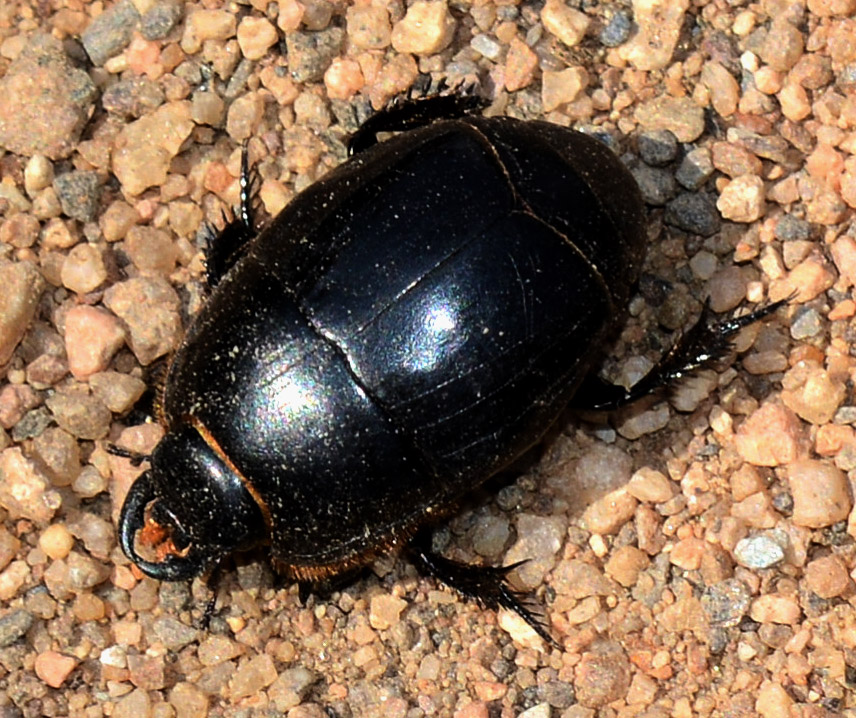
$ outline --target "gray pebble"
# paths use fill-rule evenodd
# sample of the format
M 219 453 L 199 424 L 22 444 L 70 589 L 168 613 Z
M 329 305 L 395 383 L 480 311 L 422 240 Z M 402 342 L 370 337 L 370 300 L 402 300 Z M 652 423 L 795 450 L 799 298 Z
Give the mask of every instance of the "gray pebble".
M 60 175 L 55 178 L 53 185 L 59 199 L 63 212 L 69 217 L 85 222 L 93 220 L 98 207 L 99 191 L 99 179 L 96 172 L 85 170 L 76 170 Z
M 630 170 L 639 185 L 645 204 L 661 206 L 674 196 L 676 189 L 675 180 L 671 172 L 664 169 L 640 165 Z
M 757 569 L 769 568 L 781 562 L 785 558 L 784 549 L 778 542 L 768 535 L 760 534 L 742 539 L 737 543 L 734 553 L 736 558 L 740 564 L 748 568 Z
M 667 165 L 676 158 L 678 150 L 678 142 L 673 133 L 667 130 L 656 130 L 641 133 L 638 139 L 638 147 L 642 160 L 648 165 L 657 167 Z
M 680 194 L 667 204 L 665 215 L 665 222 L 688 232 L 706 237 L 712 236 L 720 229 L 721 223 L 720 216 L 715 205 L 705 193 L 693 193 L 685 192 Z
M 160 2 L 142 15 L 141 22 L 141 33 L 147 40 L 158 40 L 167 36 L 181 18 L 183 5 L 176 2 Z
M 297 82 L 309 82 L 321 80 L 326 70 L 334 57 L 338 55 L 344 41 L 345 34 L 342 28 L 331 27 L 323 31 L 317 32 L 296 32 L 288 34 L 286 40 L 288 52 L 288 66 L 293 80 Z
M 811 233 L 811 224 L 807 221 L 791 215 L 787 214 L 780 218 L 776 224 L 775 233 L 775 238 L 785 241 L 792 241 L 797 240 L 804 241 L 810 239 Z
M 0 648 L 4 648 L 11 645 L 25 634 L 33 624 L 34 618 L 30 612 L 22 609 L 17 609 L 0 618 Z
M 795 318 L 790 327 L 790 332 L 792 337 L 797 340 L 802 340 L 813 337 L 820 333 L 823 329 L 823 321 L 820 315 L 816 309 L 810 307 L 797 313 Z
M 101 66 L 110 58 L 120 53 L 130 42 L 140 17 L 138 12 L 131 0 L 122 0 L 95 17 L 83 33 L 81 38 L 85 49 L 90 59 L 95 66 Z
M 630 14 L 623 10 L 616 12 L 601 32 L 599 36 L 600 42 L 607 47 L 616 47 L 624 43 L 629 37 L 633 24 Z
M 698 189 L 710 178 L 714 171 L 712 159 L 710 151 L 705 148 L 697 148 L 687 153 L 681 162 L 675 176 L 678 182 L 685 188 L 693 191 Z
M 199 635 L 199 631 L 169 616 L 164 616 L 155 620 L 153 626 L 155 633 L 168 650 L 176 651 L 198 639 Z
M 737 579 L 728 579 L 713 585 L 706 589 L 701 598 L 702 607 L 713 625 L 724 628 L 732 627 L 738 625 L 749 609 L 752 598 L 750 590 L 743 582 Z

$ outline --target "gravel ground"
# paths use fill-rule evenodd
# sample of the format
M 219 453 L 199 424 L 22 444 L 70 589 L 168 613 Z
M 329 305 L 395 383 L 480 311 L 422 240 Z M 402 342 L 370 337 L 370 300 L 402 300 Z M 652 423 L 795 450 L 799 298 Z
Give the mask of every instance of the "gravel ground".
M 854 0 L 675 1 L 428 2 L 255 0 L 247 5 L 148 0 L 8 2 L 0 6 L 0 284 L 0 362 L 5 366 L 0 398 L 0 717 L 33 716 L 200 718 L 207 716 L 536 718 L 856 715 L 856 511 L 856 406 L 852 390 L 856 268 L 856 25 Z M 247 140 L 261 178 L 261 205 L 271 215 L 345 156 L 344 141 L 363 119 L 411 86 L 420 72 L 454 84 L 477 81 L 491 113 L 543 119 L 593 132 L 611 144 L 633 170 L 649 205 L 651 248 L 626 326 L 605 359 L 604 375 L 622 383 L 636 380 L 698 313 L 706 296 L 715 312 L 730 312 L 789 297 L 788 305 L 738 336 L 736 358 L 685 383 L 670 397 L 609 416 L 568 416 L 526 460 L 479 491 L 435 537 L 455 559 L 500 564 L 531 558 L 511 579 L 543 604 L 563 650 L 549 648 L 513 614 L 484 610 L 418 575 L 406 561 L 389 556 L 348 586 L 300 606 L 295 588 L 275 579 L 262 555 L 243 557 L 222 576 L 210 628 L 199 627 L 211 591 L 204 582 L 161 584 L 141 576 L 116 547 L 115 522 L 121 500 L 138 470 L 104 450 L 108 440 L 144 452 L 156 445 L 161 429 L 128 416 L 155 372 L 203 301 L 203 227 L 238 200 L 239 145 Z

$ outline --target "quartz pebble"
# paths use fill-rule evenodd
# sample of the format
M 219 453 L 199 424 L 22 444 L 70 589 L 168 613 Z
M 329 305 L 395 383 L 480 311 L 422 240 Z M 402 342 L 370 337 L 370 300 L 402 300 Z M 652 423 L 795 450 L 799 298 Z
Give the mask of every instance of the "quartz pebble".
M 37 676 L 48 685 L 53 688 L 60 688 L 77 665 L 77 661 L 75 658 L 61 654 L 55 651 L 46 651 L 41 653 L 36 657 L 35 662 L 34 669 Z
M 795 524 L 812 528 L 824 528 L 847 518 L 852 508 L 852 500 L 846 475 L 835 466 L 822 461 L 806 459 L 789 463 L 788 470 L 789 483 L 794 503 L 792 520 Z
M 758 597 L 752 603 L 749 614 L 752 619 L 760 623 L 794 624 L 798 621 L 801 614 L 799 605 L 794 596 L 774 594 L 767 594 Z
M 722 191 L 716 205 L 723 218 L 737 222 L 746 223 L 755 221 L 762 216 L 766 196 L 764 183 L 762 179 L 755 175 L 742 175 L 732 180 Z
M 424 55 L 436 54 L 448 46 L 454 35 L 456 24 L 444 0 L 417 0 L 408 7 L 405 17 L 394 25 L 391 36 L 391 44 L 397 52 Z

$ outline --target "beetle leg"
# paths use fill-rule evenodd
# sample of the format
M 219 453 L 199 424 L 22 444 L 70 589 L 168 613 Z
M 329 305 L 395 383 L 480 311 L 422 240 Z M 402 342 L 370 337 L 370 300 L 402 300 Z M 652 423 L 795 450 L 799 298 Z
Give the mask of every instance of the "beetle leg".
M 432 550 L 430 532 L 422 531 L 412 541 L 409 547 L 411 558 L 418 568 L 456 590 L 464 596 L 476 600 L 481 604 L 492 609 L 503 607 L 515 612 L 543 639 L 552 646 L 561 650 L 562 646 L 550 635 L 539 609 L 530 602 L 525 594 L 513 590 L 507 582 L 507 575 L 527 561 L 523 561 L 504 567 L 477 566 L 455 561 L 442 556 Z
M 405 131 L 428 125 L 439 119 L 447 120 L 458 118 L 481 111 L 489 104 L 486 99 L 466 89 L 460 91 L 423 97 L 405 97 L 392 103 L 387 107 L 368 118 L 350 138 L 348 142 L 348 153 L 351 157 L 378 143 L 377 133 Z
M 259 180 L 258 174 L 249 166 L 247 141 L 242 145 L 240 185 L 240 204 L 234 213 L 234 218 L 230 221 L 225 221 L 223 228 L 219 232 L 209 225 L 205 229 L 207 243 L 206 258 L 206 277 L 209 288 L 213 288 L 240 258 L 243 254 L 247 245 L 257 235 L 254 218 Z
M 589 375 L 575 394 L 572 403 L 573 409 L 584 410 L 607 411 L 618 409 L 690 375 L 697 370 L 708 367 L 729 354 L 733 350 L 732 336 L 741 329 L 773 313 L 788 302 L 787 298 L 759 308 L 746 315 L 730 318 L 717 322 L 713 321 L 709 303 L 705 302 L 701 316 L 692 328 L 681 336 L 648 373 L 629 389 L 606 382 L 595 374 Z

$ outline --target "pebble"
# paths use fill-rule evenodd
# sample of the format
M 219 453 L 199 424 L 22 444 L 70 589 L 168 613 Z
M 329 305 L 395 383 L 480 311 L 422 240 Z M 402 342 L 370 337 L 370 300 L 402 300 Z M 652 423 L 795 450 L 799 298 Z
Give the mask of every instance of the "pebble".
M 198 656 L 200 663 L 204 666 L 214 666 L 229 661 L 243 654 L 244 648 L 239 644 L 223 636 L 210 635 L 200 642 L 198 650 Z
M 278 40 L 277 29 L 266 19 L 248 15 L 243 17 L 237 28 L 237 41 L 245 58 L 252 60 L 258 60 L 265 56 L 267 52 Z
M 773 567 L 785 559 L 784 547 L 772 537 L 765 534 L 759 534 L 754 536 L 741 539 L 735 547 L 734 552 L 735 557 L 740 564 L 751 569 L 763 569 Z
M 613 48 L 620 46 L 627 40 L 633 27 L 632 17 L 629 12 L 622 10 L 616 10 L 604 27 L 598 38 L 601 44 L 606 47 Z
M 20 540 L 2 526 L 0 526 L 0 570 L 5 569 L 17 554 L 21 544 Z
M 24 172 L 24 186 L 29 196 L 34 198 L 37 194 L 52 184 L 54 176 L 53 166 L 50 160 L 44 154 L 35 154 L 28 159 Z
M 552 712 L 550 704 L 546 702 L 543 702 L 529 708 L 519 713 L 517 718 L 551 718 Z
M 130 347 L 141 364 L 146 365 L 176 348 L 182 333 L 179 311 L 180 301 L 174 289 L 166 280 L 155 277 L 138 277 L 114 284 L 105 293 L 103 303 L 126 324 L 130 333 L 129 342 Z
M 397 52 L 426 56 L 437 54 L 447 47 L 453 39 L 456 27 L 456 22 L 444 0 L 417 0 L 408 7 L 405 17 L 394 25 L 391 34 L 391 44 Z
M 506 57 L 505 72 L 505 89 L 510 92 L 514 92 L 528 86 L 534 79 L 534 73 L 538 66 L 538 57 L 530 47 L 517 38 L 513 38 Z
M 127 195 L 138 195 L 148 188 L 163 185 L 166 181 L 171 162 L 193 130 L 194 126 L 191 116 L 191 103 L 185 99 L 164 104 L 152 112 L 135 121 L 123 126 L 115 140 L 115 148 L 112 154 L 112 170 Z
M 651 434 L 668 426 L 670 415 L 668 403 L 663 402 L 655 405 L 652 409 L 636 413 L 631 412 L 620 424 L 617 428 L 618 433 L 623 437 L 629 440 L 635 440 L 647 434 Z
M 55 523 L 47 527 L 42 533 L 39 538 L 39 546 L 50 559 L 63 559 L 67 557 L 74 545 L 74 538 L 71 533 L 63 523 Z
M 67 216 L 82 222 L 88 222 L 94 218 L 98 206 L 100 181 L 97 172 L 85 170 L 78 170 L 61 174 L 55 177 L 53 184 L 63 211 Z
M 348 7 L 346 13 L 347 34 L 349 40 L 355 47 L 365 50 L 382 50 L 390 45 L 392 32 L 388 10 L 384 6 L 355 4 Z M 475 37 L 485 37 L 480 34 Z
M 677 156 L 678 144 L 674 134 L 667 130 L 641 132 L 637 140 L 638 149 L 643 162 L 649 166 L 660 167 L 667 165 L 674 161 Z
M 650 564 L 650 560 L 647 554 L 634 546 L 625 545 L 613 551 L 604 567 L 606 574 L 624 587 L 628 588 L 636 584 L 642 571 L 646 570 Z
M 762 718 L 788 718 L 792 713 L 792 708 L 794 701 L 790 696 L 784 686 L 777 681 L 764 680 L 758 690 L 754 708 Z
M 197 686 L 187 682 L 177 682 L 169 692 L 168 701 L 175 711 L 176 718 L 206 718 L 209 714 L 209 696 Z
M 139 213 L 124 200 L 115 200 L 105 210 L 99 219 L 99 226 L 106 242 L 116 242 L 124 238 L 131 227 L 140 221 Z
M 596 534 L 607 535 L 614 534 L 628 521 L 632 518 L 638 502 L 626 489 L 622 488 L 607 494 L 588 506 L 583 514 L 581 521 L 584 527 L 589 531 Z
M 154 632 L 159 640 L 170 650 L 177 651 L 191 643 L 198 640 L 200 633 L 198 629 L 191 627 L 171 616 L 161 616 L 154 621 L 153 626 Z M 152 597 L 153 602 L 157 600 L 156 591 L 156 584 L 151 583 L 150 586 L 154 595 Z
M 32 215 L 19 213 L 12 216 L 5 220 L 0 227 L 0 242 L 10 245 L 17 248 L 24 248 L 33 246 L 37 241 L 40 229 L 40 222 Z
M 278 676 L 272 658 L 266 654 L 260 654 L 239 665 L 229 683 L 228 690 L 230 700 L 236 701 L 242 698 L 255 695 L 273 683 Z
M 637 122 L 647 131 L 667 130 L 673 133 L 677 140 L 682 143 L 690 143 L 699 138 L 704 130 L 704 116 L 703 109 L 694 103 L 690 98 L 684 97 L 679 98 L 667 96 L 661 96 L 644 102 L 638 105 L 634 112 L 634 116 Z
M 377 630 L 388 630 L 399 623 L 402 611 L 408 606 L 407 601 L 392 595 L 386 594 L 381 594 L 372 597 L 370 604 L 370 610 L 369 621 L 371 626 Z
M 723 65 L 715 61 L 704 62 L 702 68 L 700 80 L 709 90 L 711 103 L 715 112 L 722 117 L 731 117 L 737 110 L 740 94 L 740 88 L 736 79 Z
M 664 69 L 669 63 L 679 40 L 685 14 L 689 6 L 688 0 L 633 0 L 633 18 L 639 30 L 630 37 L 629 41 L 617 49 L 621 57 L 632 65 L 636 70 L 647 71 Z
M 801 614 L 801 610 L 795 597 L 777 594 L 767 594 L 755 598 L 750 606 L 749 616 L 755 621 L 762 623 L 771 623 L 792 625 L 798 622 Z
M 53 160 L 66 158 L 71 154 L 93 110 L 97 89 L 87 73 L 75 66 L 66 54 L 60 41 L 48 35 L 36 34 L 29 38 L 23 52 L 11 63 L 0 81 L 0 94 L 3 98 L 0 108 L 0 146 L 23 157 L 39 154 Z
M 109 560 L 111 552 L 116 544 L 116 539 L 114 527 L 110 522 L 88 511 L 83 511 L 72 514 L 73 519 L 69 524 L 68 528 L 75 537 L 82 542 L 86 550 L 94 557 L 100 560 Z
M 652 167 L 643 164 L 633 168 L 631 172 L 638 185 L 646 204 L 657 206 L 662 206 L 675 195 L 676 188 L 673 173 L 664 168 Z
M 202 47 L 203 43 L 210 40 L 227 40 L 235 36 L 237 31 L 237 22 L 234 14 L 226 10 L 217 10 L 197 9 L 187 16 L 181 41 L 181 49 L 188 55 L 195 55 Z
M 562 0 L 547 0 L 541 11 L 541 20 L 545 29 L 568 47 L 575 47 L 583 40 L 592 20 L 584 13 L 568 5 Z
M 183 13 L 183 4 L 163 0 L 163 2 L 157 2 L 147 9 L 143 11 L 140 22 L 140 32 L 145 39 L 151 41 L 166 38 L 181 18 Z
M 542 104 L 545 112 L 550 112 L 565 104 L 575 101 L 589 83 L 589 75 L 584 68 L 576 66 L 566 68 L 560 71 L 553 71 L 545 70 L 542 74 Z
M 675 178 L 682 186 L 691 191 L 695 191 L 701 188 L 713 174 L 714 170 L 711 152 L 707 147 L 691 149 L 683 158 L 675 174 Z
M 678 541 L 673 547 L 669 555 L 669 559 L 672 564 L 685 571 L 695 571 L 699 569 L 701 565 L 702 559 L 708 552 L 708 547 L 706 541 L 691 536 Z
M 105 370 L 116 352 L 124 344 L 125 331 L 120 321 L 112 314 L 103 308 L 86 305 L 78 305 L 71 309 L 66 316 L 64 340 L 69 364 L 69 369 L 77 379 L 85 379 L 94 374 Z
M 268 690 L 268 695 L 278 711 L 287 711 L 301 704 L 309 693 L 313 685 L 318 679 L 314 672 L 304 667 L 296 667 L 282 670 Z
M 94 291 L 104 283 L 107 278 L 107 272 L 101 248 L 88 243 L 82 243 L 73 247 L 62 263 L 60 274 L 60 279 L 65 287 L 78 294 L 87 294 Z
M 802 443 L 804 439 L 801 423 L 794 412 L 778 402 L 772 401 L 764 404 L 747 418 L 739 427 L 735 436 L 735 446 L 741 457 L 749 463 L 758 466 L 770 466 L 789 465 L 805 452 Z
M 730 142 L 715 142 L 711 147 L 711 158 L 715 169 L 733 178 L 743 175 L 757 175 L 761 173 L 762 165 L 760 159 L 744 147 Z
M 792 519 L 794 524 L 811 528 L 823 528 L 834 524 L 847 518 L 853 506 L 846 474 L 833 465 L 819 460 L 803 459 L 789 464 L 788 471 L 790 490 L 794 503 Z
M 108 112 L 126 118 L 138 118 L 154 110 L 165 102 L 165 94 L 158 84 L 144 77 L 133 77 L 120 81 L 106 89 L 102 99 L 102 104 Z
M 303 83 L 322 80 L 325 72 L 332 62 L 340 53 L 341 48 L 345 40 L 344 29 L 332 27 L 322 31 L 310 33 L 294 32 L 287 35 L 288 51 L 288 68 L 292 80 L 298 83 Z
M 662 473 L 648 467 L 643 467 L 633 474 L 626 487 L 628 493 L 640 501 L 654 503 L 661 503 L 669 500 L 677 491 L 677 486 Z
M 26 634 L 31 627 L 34 621 L 33 613 L 19 608 L 11 610 L 0 618 L 0 648 L 5 648 L 10 646 Z
M 88 376 L 89 385 L 93 392 L 107 407 L 110 411 L 120 415 L 124 414 L 132 408 L 145 391 L 146 383 L 134 376 L 111 371 L 101 371 Z
M 44 651 L 36 656 L 34 667 L 35 672 L 39 679 L 48 685 L 53 688 L 60 688 L 77 665 L 77 661 L 75 658 L 61 654 L 55 651 Z
M 141 688 L 136 688 L 131 692 L 124 696 L 115 703 L 112 714 L 112 718 L 138 718 L 151 716 L 151 700 L 147 691 Z
M 139 14 L 132 0 L 120 0 L 92 20 L 82 34 L 81 40 L 89 58 L 95 66 L 102 66 L 108 60 L 121 52 L 130 42 L 139 20 Z
M 763 215 L 766 197 L 764 183 L 762 179 L 756 175 L 743 175 L 735 178 L 724 187 L 716 204 L 723 218 L 737 222 L 745 223 L 754 222 Z
M 177 259 L 177 248 L 170 234 L 154 227 L 135 225 L 128 230 L 124 245 L 127 254 L 142 276 L 162 275 L 166 277 L 174 271 Z
M 110 423 L 113 417 L 109 410 L 97 397 L 77 391 L 57 391 L 45 400 L 45 404 L 58 424 L 70 434 L 80 439 L 103 439 L 110 430 Z
M 804 46 L 804 40 L 801 31 L 785 18 L 775 18 L 772 23 L 758 52 L 761 59 L 775 71 L 786 72 L 792 68 L 803 54 Z
M 471 534 L 472 549 L 481 556 L 489 558 L 498 556 L 504 549 L 511 533 L 509 522 L 503 516 L 486 516 L 478 521 Z
M 744 582 L 737 579 L 729 578 L 716 583 L 706 588 L 701 598 L 701 604 L 712 625 L 717 627 L 728 628 L 738 625 L 749 610 L 752 600 L 751 592 Z
M 72 550 L 65 561 L 68 569 L 67 585 L 70 590 L 76 593 L 87 591 L 99 585 L 107 580 L 110 574 L 110 568 L 104 564 L 79 551 Z
M 624 698 L 629 688 L 631 677 L 630 662 L 625 652 L 618 643 L 607 640 L 600 640 L 582 653 L 581 659 L 574 669 L 574 684 L 576 699 L 583 706 L 590 708 L 600 708 L 611 702 Z
M 852 587 L 853 583 L 843 562 L 836 555 L 829 555 L 811 561 L 805 568 L 804 577 L 809 590 L 822 599 L 830 599 L 842 595 Z
M 505 555 L 505 565 L 511 565 L 520 561 L 527 561 L 517 568 L 514 575 L 514 581 L 526 590 L 533 590 L 543 583 L 544 575 L 555 567 L 556 555 L 561 547 L 566 527 L 565 523 L 558 517 L 547 517 L 523 513 L 516 516 L 517 540 Z
M 714 203 L 706 193 L 682 192 L 666 203 L 665 221 L 669 224 L 690 233 L 705 237 L 711 237 L 721 229 L 721 222 Z
M 11 447 L 4 450 L 0 456 L 0 505 L 8 511 L 13 518 L 23 518 L 30 519 L 40 524 L 48 524 L 62 503 L 61 495 L 52 487 L 48 478 L 33 460 L 24 456 L 20 448 Z
M 804 420 L 816 425 L 828 424 L 844 401 L 847 391 L 843 381 L 838 378 L 834 379 L 826 370 L 812 362 L 800 362 L 785 373 L 782 382 L 783 389 L 781 396 L 785 405 Z
M 35 265 L 29 262 L 24 261 L 0 266 L 0 284 L 3 288 L 0 298 L 0 365 L 6 365 L 34 317 L 38 302 L 46 283 Z

